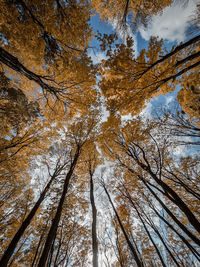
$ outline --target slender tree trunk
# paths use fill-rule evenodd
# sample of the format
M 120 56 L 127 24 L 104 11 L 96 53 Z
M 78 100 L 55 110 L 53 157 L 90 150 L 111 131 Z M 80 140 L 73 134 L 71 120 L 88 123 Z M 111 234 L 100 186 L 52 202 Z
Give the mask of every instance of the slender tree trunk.
M 159 214 L 157 210 L 153 207 L 151 207 L 158 217 L 171 229 L 172 229 L 182 241 L 190 250 L 192 253 L 196 258 L 200 263 L 200 255 L 194 247 L 188 242 L 186 238 L 177 231 L 164 217 Z
M 97 210 L 95 205 L 94 196 L 94 191 L 93 178 L 93 174 L 94 173 L 90 172 L 90 200 L 92 208 L 92 241 L 93 260 L 93 267 L 98 267 L 98 244 L 96 228 L 97 216 Z
M 185 245 L 189 248 L 192 253 L 196 258 L 199 262 L 200 260 L 200 255 L 194 247 L 188 242 L 186 238 L 177 231 L 169 222 L 158 213 L 154 206 L 153 206 L 149 204 L 151 208 L 162 221 L 164 221 L 166 225 L 176 233 Z M 123 194 L 130 202 L 136 210 L 138 214 L 139 217 L 141 217 L 141 214 L 140 216 L 139 212 L 136 207 L 132 200 L 131 196 L 128 191 L 126 187 L 125 186 L 125 185 L 122 186 L 125 188 L 126 194 L 127 195 Z M 152 243 L 154 242 L 151 239 Z M 142 222 L 142 217 L 141 220 Z
M 179 196 L 173 189 L 160 179 L 156 176 L 156 175 L 151 169 L 149 165 L 149 163 L 147 167 L 145 164 L 134 158 L 133 158 L 139 166 L 149 174 L 157 184 L 161 186 L 161 188 L 165 191 L 161 193 L 164 195 L 170 200 L 178 207 L 180 208 L 180 209 L 186 216 L 191 225 L 193 226 L 196 231 L 200 233 L 200 223 L 193 213 L 189 208 L 187 205 Z M 151 188 L 147 186 L 147 184 L 149 182 L 145 182 L 145 180 L 139 175 L 138 174 L 138 178 L 140 178 L 146 186 L 146 187 Z M 132 173 L 136 173 L 130 167 L 129 170 Z M 144 155 L 144 151 L 142 149 L 143 153 Z M 146 160 L 145 160 L 146 162 L 148 161 Z M 151 193 L 153 191 L 152 189 Z
M 174 203 L 184 212 L 186 216 L 190 218 L 189 222 L 194 226 L 194 225 L 198 227 L 200 224 L 194 215 L 189 209 L 187 206 L 173 190 L 162 181 L 158 178 L 156 176 L 151 170 L 151 174 L 150 172 L 150 168 L 144 165 L 143 163 L 136 161 L 139 166 L 144 170 L 148 172 L 152 177 L 164 190 L 167 197 Z M 137 175 L 138 177 L 144 184 L 152 194 L 158 201 L 164 209 L 177 224 L 194 242 L 200 246 L 200 239 L 197 237 L 185 227 L 167 207 L 158 196 L 151 188 L 141 175 Z M 127 169 L 132 173 L 135 174 L 134 170 L 130 168 Z M 121 165 L 127 168 L 127 166 L 123 164 Z M 175 201 L 178 200 L 178 203 Z M 186 208 L 186 210 L 183 209 Z M 190 216 L 191 214 L 192 218 Z M 178 206 L 180 205 L 181 207 Z
M 107 196 L 108 196 L 109 202 L 110 202 L 116 216 L 121 229 L 123 233 L 130 250 L 131 250 L 131 251 L 138 267 L 144 267 L 143 263 L 142 262 L 138 256 L 138 255 L 130 240 L 129 239 L 127 234 L 125 230 L 118 214 L 111 199 L 109 194 L 104 184 L 103 186 L 105 191 Z
M 54 247 L 55 243 L 56 235 L 55 236 L 53 242 L 51 246 L 50 252 L 48 256 L 47 265 L 47 267 L 51 267 L 52 260 L 54 251 Z
M 186 216 L 191 225 L 196 229 L 196 231 L 200 233 L 200 223 L 189 208 L 185 203 L 178 195 L 174 190 L 161 180 L 157 178 L 157 177 L 152 171 L 148 169 L 148 171 L 152 178 L 162 187 L 165 192 L 165 194 L 164 195 L 169 198 L 172 202 L 180 208 L 180 209 Z
M 163 238 L 153 223 L 153 221 L 152 223 L 148 217 L 149 223 L 149 224 L 155 232 L 163 244 L 165 248 L 176 265 L 177 267 L 181 267 L 174 256 L 173 255 L 172 253 L 165 242 Z
M 36 250 L 33 261 L 31 265 L 31 267 L 34 267 L 34 265 L 36 261 L 40 247 L 40 246 L 42 242 L 42 240 L 45 234 L 46 230 L 47 229 L 50 216 L 49 215 L 48 221 L 47 221 L 45 226 L 40 236 L 40 237 Z
M 65 198 L 66 195 L 68 191 L 69 182 L 73 174 L 74 169 L 76 165 L 78 158 L 80 154 L 80 147 L 78 146 L 72 163 L 71 164 L 70 168 L 66 176 L 63 188 L 62 196 L 61 196 L 57 209 L 54 219 L 52 220 L 52 224 L 47 237 L 45 244 L 40 260 L 38 264 L 38 267 L 44 267 L 46 263 L 51 247 L 51 246 L 56 234 L 60 219 Z
M 157 200 L 161 205 L 167 213 L 182 230 L 184 233 L 188 235 L 191 239 L 192 240 L 198 245 L 200 246 L 200 240 L 181 223 L 167 207 L 163 202 L 157 195 L 144 180 L 140 177 L 141 180 L 149 190 L 152 194 Z
M 174 190 L 159 178 L 157 176 L 151 169 L 150 165 L 147 159 L 146 158 L 144 150 L 139 146 L 137 144 L 133 144 L 137 147 L 138 147 L 143 154 L 144 160 L 146 162 L 146 166 L 145 164 L 135 157 L 129 154 L 128 155 L 145 171 L 149 174 L 158 185 L 160 185 L 164 192 L 161 193 L 164 195 L 170 200 L 185 214 L 187 218 L 190 223 L 199 234 L 200 232 L 200 222 L 189 208 L 187 205 L 179 196 Z M 128 168 L 128 169 L 131 173 L 135 174 L 135 172 L 133 169 L 129 168 L 124 164 L 120 162 L 124 167 Z M 139 174 L 138 176 L 143 182 L 147 187 L 147 182 L 144 181 L 143 176 L 142 178 Z
M 167 267 L 161 254 L 158 248 L 146 226 L 144 221 L 143 220 L 141 215 L 135 204 L 133 202 L 131 197 L 129 193 L 127 191 L 128 195 L 129 196 L 127 196 L 130 202 L 136 211 L 140 219 L 140 220 L 142 223 L 148 236 L 152 243 L 156 251 L 161 262 L 163 267 Z
M 31 222 L 41 204 L 45 197 L 45 196 L 51 185 L 54 180 L 59 173 L 57 169 L 52 176 L 50 180 L 44 189 L 39 198 L 32 209 L 29 214 L 23 222 L 13 238 L 2 257 L 0 261 L 0 266 L 2 267 L 6 267 L 10 259 L 13 254 L 16 247 L 20 239 L 27 228 Z

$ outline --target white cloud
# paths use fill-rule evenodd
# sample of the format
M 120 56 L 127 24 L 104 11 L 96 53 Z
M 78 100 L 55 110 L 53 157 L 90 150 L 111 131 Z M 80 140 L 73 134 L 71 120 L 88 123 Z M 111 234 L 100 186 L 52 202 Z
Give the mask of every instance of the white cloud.
M 102 115 L 101 122 L 106 122 L 110 114 L 110 113 L 106 108 L 105 104 L 103 103 L 101 107 L 101 113 Z
M 121 125 L 122 127 L 125 126 L 125 125 L 127 122 L 132 120 L 133 118 L 133 117 L 130 113 L 127 115 L 121 115 Z
M 162 38 L 171 42 L 177 41 L 179 42 L 183 41 L 186 37 L 186 31 L 189 25 L 189 23 L 196 12 L 196 7 L 198 0 L 188 0 L 188 2 L 186 1 L 174 1 L 174 3 L 170 6 L 165 8 L 162 13 L 157 14 L 152 17 L 146 29 L 142 26 L 138 29 L 141 35 L 145 40 L 149 40 L 151 36 L 157 36 L 160 38 Z
M 101 62 L 103 59 L 107 59 L 106 54 L 105 52 L 95 52 L 95 51 L 91 49 L 88 53 L 88 56 L 91 57 L 91 58 L 93 62 L 93 64 L 97 64 Z
M 167 95 L 165 98 L 166 103 L 165 101 L 165 103 L 167 106 L 176 99 L 175 98 L 173 95 Z
M 152 117 L 152 112 L 153 106 L 151 102 L 148 102 L 146 106 L 140 113 L 140 115 L 143 120 L 144 121 L 148 119 L 151 119 Z

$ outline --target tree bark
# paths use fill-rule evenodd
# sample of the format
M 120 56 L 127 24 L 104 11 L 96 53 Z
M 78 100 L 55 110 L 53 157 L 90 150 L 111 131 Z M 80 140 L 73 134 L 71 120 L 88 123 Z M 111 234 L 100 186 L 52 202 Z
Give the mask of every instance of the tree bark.
M 47 237 L 45 244 L 40 260 L 38 264 L 38 267 L 44 267 L 46 263 L 52 244 L 53 241 L 55 237 L 60 220 L 61 215 L 64 202 L 66 194 L 67 194 L 68 190 L 69 183 L 71 178 L 73 174 L 74 169 L 77 163 L 80 153 L 80 148 L 78 144 L 76 151 L 73 161 L 71 164 L 70 168 L 66 176 L 63 188 L 62 196 L 61 196 L 57 209 L 54 219 L 52 220 L 52 224 Z
M 57 170 L 55 170 L 53 175 L 41 194 L 39 198 L 32 209 L 29 214 L 23 222 L 13 238 L 2 257 L 0 261 L 0 266 L 2 267 L 6 267 L 10 259 L 13 254 L 16 247 L 20 239 L 27 228 L 31 222 L 41 204 L 44 199 L 46 194 L 50 187 L 52 183 L 59 173 L 59 171 Z
M 97 210 L 95 205 L 94 196 L 94 191 L 93 178 L 93 174 L 90 170 L 90 200 L 92 208 L 92 241 L 93 260 L 93 267 L 98 267 L 98 244 L 96 228 L 97 220 Z
M 138 267 L 144 267 L 143 263 L 142 262 L 139 258 L 136 251 L 128 237 L 128 236 L 125 230 L 118 214 L 111 199 L 109 194 L 104 184 L 103 187 L 105 191 L 107 196 L 116 216 L 121 229 L 123 233 L 126 240 L 127 244 L 133 255 L 134 260 L 135 260 Z
M 141 180 L 149 190 L 156 199 L 161 205 L 167 213 L 174 221 L 180 228 L 184 233 L 188 235 L 188 237 L 190 237 L 193 242 L 194 242 L 198 245 L 200 246 L 200 240 L 191 232 L 181 223 L 167 207 L 163 202 L 157 195 L 144 180 L 140 178 Z

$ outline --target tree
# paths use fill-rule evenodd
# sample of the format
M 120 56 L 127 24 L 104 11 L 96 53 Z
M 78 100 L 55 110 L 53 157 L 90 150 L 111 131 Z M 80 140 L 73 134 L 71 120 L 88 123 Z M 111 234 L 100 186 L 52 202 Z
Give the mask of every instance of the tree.
M 10 243 L 2 257 L 0 261 L 0 264 L 3 266 L 7 266 L 8 263 L 19 241 L 26 229 L 28 227 L 40 206 L 45 197 L 45 196 L 49 189 L 52 183 L 66 166 L 66 162 L 65 162 L 61 165 L 58 159 L 58 163 L 57 161 L 54 172 L 51 176 L 51 178 L 40 195 L 40 196 L 34 206 L 31 210 L 26 218 L 22 223 L 18 230 L 12 239 Z
M 71 135 L 72 149 L 70 162 L 71 162 L 67 173 L 64 182 L 62 192 L 57 208 L 56 213 L 52 221 L 52 223 L 46 239 L 42 254 L 39 261 L 38 266 L 44 266 L 46 263 L 48 255 L 54 239 L 56 236 L 56 234 L 60 220 L 64 202 L 66 195 L 68 191 L 69 184 L 81 153 L 82 148 L 85 144 L 89 138 L 90 135 L 92 135 L 93 127 L 94 129 L 95 122 L 89 118 L 87 126 L 82 124 L 82 122 L 78 123 L 77 121 L 76 123 L 71 125 Z
M 126 240 L 128 246 L 133 256 L 133 257 L 137 264 L 137 266 L 142 266 L 140 267 L 144 266 L 140 258 L 139 257 L 137 252 L 133 245 L 128 237 L 128 236 L 123 225 L 117 212 L 112 201 L 108 192 L 104 184 L 102 184 L 106 194 L 112 207 L 117 218 L 117 220 L 123 233 Z
M 193 190 L 189 193 L 190 188 L 187 188 L 187 182 L 179 185 L 179 186 L 173 184 L 171 179 L 172 175 L 177 175 L 172 171 L 169 176 L 167 173 L 170 168 L 171 162 L 167 150 L 167 143 L 162 134 L 160 134 L 160 139 L 156 140 L 150 133 L 150 128 L 145 127 L 140 129 L 140 135 L 136 134 L 138 130 L 136 122 L 132 123 L 128 125 L 121 131 L 117 135 L 111 148 L 110 146 L 109 152 L 111 156 L 118 160 L 120 166 L 128 171 L 130 176 L 135 178 L 135 183 L 138 178 L 137 186 L 138 188 L 143 187 L 147 189 L 152 197 L 156 199 L 165 211 L 184 233 L 185 233 L 197 244 L 199 244 L 199 240 L 190 230 L 191 226 L 188 228 L 184 226 L 180 220 L 184 220 L 184 224 L 190 223 L 198 232 L 198 226 L 192 222 L 189 213 L 197 218 L 199 216 L 190 204 L 192 198 L 195 202 L 196 196 Z M 174 208 L 169 209 L 168 205 L 172 206 L 172 203 L 179 208 L 182 214 L 179 213 L 173 214 Z M 184 170 L 181 174 L 181 181 L 184 181 L 182 177 L 184 177 Z M 165 201 L 162 200 L 161 196 L 165 196 Z M 152 129 L 156 126 L 151 124 Z M 155 175 L 158 176 L 154 181 Z M 187 204 L 184 208 L 181 206 Z M 134 159 L 134 163 L 133 165 L 132 159 Z M 119 146 L 122 149 L 119 151 Z M 189 212 L 187 215 L 187 208 Z M 153 177 L 152 181 L 150 177 Z M 182 192 L 184 187 L 184 193 Z M 184 218 L 187 218 L 186 222 Z
M 137 27 L 139 23 L 143 23 L 145 25 L 147 24 L 147 20 L 148 20 L 150 16 L 157 13 L 167 6 L 171 4 L 172 0 L 158 1 L 159 0 L 153 1 L 148 1 L 150 0 L 144 2 L 140 0 L 134 2 L 129 0 L 117 1 L 113 1 L 95 0 L 93 1 L 92 1 L 97 11 L 100 15 L 102 19 L 107 20 L 105 21 L 109 20 L 112 22 L 116 20 L 121 26 L 125 26 L 128 21 L 128 15 L 133 14 L 132 18 L 133 26 Z
M 200 263 L 199 184 L 199 158 L 196 149 L 199 142 L 199 46 L 200 36 L 196 33 L 187 40 L 168 49 L 164 41 L 152 37 L 149 42 L 149 46 L 136 57 L 133 50 L 133 41 L 130 37 L 123 41 L 117 38 L 119 31 L 128 36 L 127 29 L 147 26 L 152 16 L 164 10 L 173 1 L 139 1 L 65 0 L 34 1 L 26 0 L 0 0 L 1 17 L 0 52 L 1 69 L 0 74 L 0 239 L 1 265 L 41 267 L 62 266 L 127 266 L 196 266 Z M 169 93 L 177 94 L 177 108 L 170 103 L 174 110 L 156 110 L 149 119 L 144 116 L 143 108 L 155 97 Z M 98 13 L 100 18 L 117 26 L 113 34 L 94 32 L 91 25 L 97 26 L 92 17 Z M 97 42 L 107 57 L 98 64 L 94 64 L 87 50 Z M 100 170 L 104 171 L 104 182 L 97 183 Z M 193 22 L 192 29 L 198 29 L 198 22 Z
M 90 201 L 92 208 L 92 243 L 93 261 L 93 267 L 98 267 L 98 248 L 97 229 L 97 209 L 95 204 L 94 191 L 94 185 L 93 178 L 95 170 L 97 166 L 97 158 L 95 154 L 93 159 L 90 154 L 88 161 L 88 171 L 90 179 Z M 93 151 L 95 151 L 95 148 L 93 148 Z
M 75 167 L 79 156 L 80 150 L 79 146 L 78 146 L 74 156 L 74 158 L 72 162 L 69 170 L 66 176 L 65 181 L 63 188 L 62 196 L 61 196 L 59 204 L 57 208 L 57 211 L 54 218 L 46 240 L 45 244 L 38 266 L 44 266 L 46 262 L 52 243 L 55 237 L 57 228 L 60 220 L 62 209 L 65 197 L 67 192 L 70 179 L 73 173 L 73 171 Z
M 150 38 L 148 50 L 142 50 L 137 58 L 134 58 L 134 52 L 132 46 L 134 42 L 130 39 L 127 40 L 127 45 L 117 45 L 114 51 L 108 53 L 109 59 L 103 61 L 100 71 L 103 77 L 99 84 L 105 97 L 106 97 L 108 109 L 113 110 L 120 111 L 123 116 L 129 113 L 134 115 L 138 114 L 143 109 L 150 99 L 159 95 L 160 94 L 165 94 L 175 90 L 177 85 L 184 86 L 183 81 L 188 79 L 189 74 L 193 80 L 198 79 L 199 53 L 198 49 L 199 45 L 199 36 L 197 36 L 184 43 L 172 48 L 170 52 L 166 54 L 166 50 L 163 46 L 163 40 L 160 41 L 155 38 Z M 198 52 L 192 53 L 191 54 L 191 49 Z M 197 110 L 198 106 L 194 109 Z

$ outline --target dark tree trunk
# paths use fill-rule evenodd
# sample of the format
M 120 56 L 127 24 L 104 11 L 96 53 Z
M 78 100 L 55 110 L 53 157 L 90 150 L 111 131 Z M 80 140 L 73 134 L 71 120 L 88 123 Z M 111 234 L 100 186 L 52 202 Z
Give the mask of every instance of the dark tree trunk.
M 149 224 L 155 232 L 163 244 L 165 248 L 176 265 L 177 267 L 181 267 L 174 256 L 173 255 L 172 253 L 165 242 L 163 238 L 156 227 L 155 226 L 153 222 L 148 218 Z
M 192 253 L 196 258 L 200 263 L 200 255 L 194 247 L 188 242 L 186 238 L 177 231 L 164 217 L 160 215 L 158 211 L 153 207 L 151 207 L 158 217 L 171 229 L 172 229 L 182 241 L 190 250 Z
M 141 215 L 138 209 L 135 204 L 134 204 L 130 195 L 127 190 L 126 191 L 128 195 L 127 197 L 132 205 L 136 211 L 140 219 L 140 220 L 142 223 L 148 236 L 152 243 L 156 251 L 161 262 L 163 267 L 167 267 L 161 254 L 158 248 L 146 226 L 144 220 L 143 220 Z
M 200 223 L 189 208 L 185 203 L 178 195 L 175 191 L 164 182 L 161 180 L 148 168 L 147 170 L 148 172 L 155 181 L 163 188 L 164 192 L 163 194 L 169 199 L 176 205 L 180 208 L 180 209 L 186 216 L 191 225 L 196 229 L 196 231 L 200 233 Z
M 181 223 L 168 208 L 163 202 L 157 195 L 144 180 L 140 177 L 140 178 L 142 181 L 146 186 L 152 194 L 157 200 L 161 205 L 167 213 L 182 230 L 184 233 L 188 235 L 191 239 L 192 240 L 198 245 L 200 246 L 200 240 Z
M 193 226 L 196 231 L 200 233 L 200 223 L 192 212 L 187 205 L 179 196 L 173 189 L 160 179 L 157 176 L 151 169 L 151 168 L 145 156 L 145 160 L 147 163 L 147 165 L 146 165 L 137 159 L 133 158 L 140 167 L 149 174 L 158 185 L 160 185 L 163 190 L 164 191 L 158 190 L 170 200 L 178 207 L 180 208 L 180 209 L 186 216 L 191 225 Z M 147 184 L 149 182 L 146 182 L 140 175 L 138 175 L 138 179 L 139 177 L 150 191 L 149 187 L 150 188 Z M 130 168 L 128 168 L 131 173 L 136 173 Z M 138 146 L 143 153 L 144 155 L 144 153 L 143 149 Z M 151 191 L 152 193 L 155 197 L 155 192 L 154 194 L 152 189 Z M 198 240 L 197 238 L 195 242 Z M 197 244 L 200 245 L 200 243 Z M 157 199 L 157 194 L 156 197 Z
M 39 241 L 36 249 L 33 261 L 31 265 L 31 267 L 35 267 L 34 266 L 36 262 L 37 257 L 38 259 L 38 255 L 39 253 L 40 247 L 42 243 L 43 238 L 47 229 L 50 216 L 49 215 L 48 221 L 47 221 L 45 226 L 42 232 L 41 233 Z
M 62 196 L 61 196 L 57 209 L 54 219 L 52 220 L 52 224 L 47 237 L 42 254 L 40 260 L 38 264 L 38 267 L 44 267 L 46 263 L 52 244 L 53 241 L 55 237 L 59 223 L 61 215 L 64 202 L 66 194 L 67 194 L 68 190 L 69 183 L 71 178 L 79 156 L 80 154 L 80 147 L 78 146 L 72 163 L 71 164 L 70 168 L 66 176 L 63 188 Z
M 27 228 L 31 222 L 41 204 L 45 197 L 45 196 L 51 185 L 54 180 L 59 173 L 59 172 L 57 169 L 52 176 L 50 180 L 44 189 L 39 198 L 32 209 L 29 214 L 23 222 L 13 238 L 2 257 L 0 261 L 0 266 L 2 267 L 6 267 L 10 259 L 13 254 L 16 247 L 20 239 Z
M 138 267 L 144 267 L 143 263 L 142 262 L 138 256 L 138 255 L 134 247 L 129 239 L 127 234 L 125 230 L 118 214 L 111 199 L 109 194 L 104 184 L 103 186 L 105 191 L 111 205 L 117 218 L 118 222 L 123 233 L 126 240 L 127 244 L 133 255 L 134 260 L 135 260 Z
M 92 242 L 93 260 L 93 267 L 98 267 L 98 244 L 96 228 L 97 218 L 97 210 L 95 205 L 94 196 L 94 191 L 93 178 L 93 174 L 94 173 L 90 172 L 90 200 L 92 208 Z

